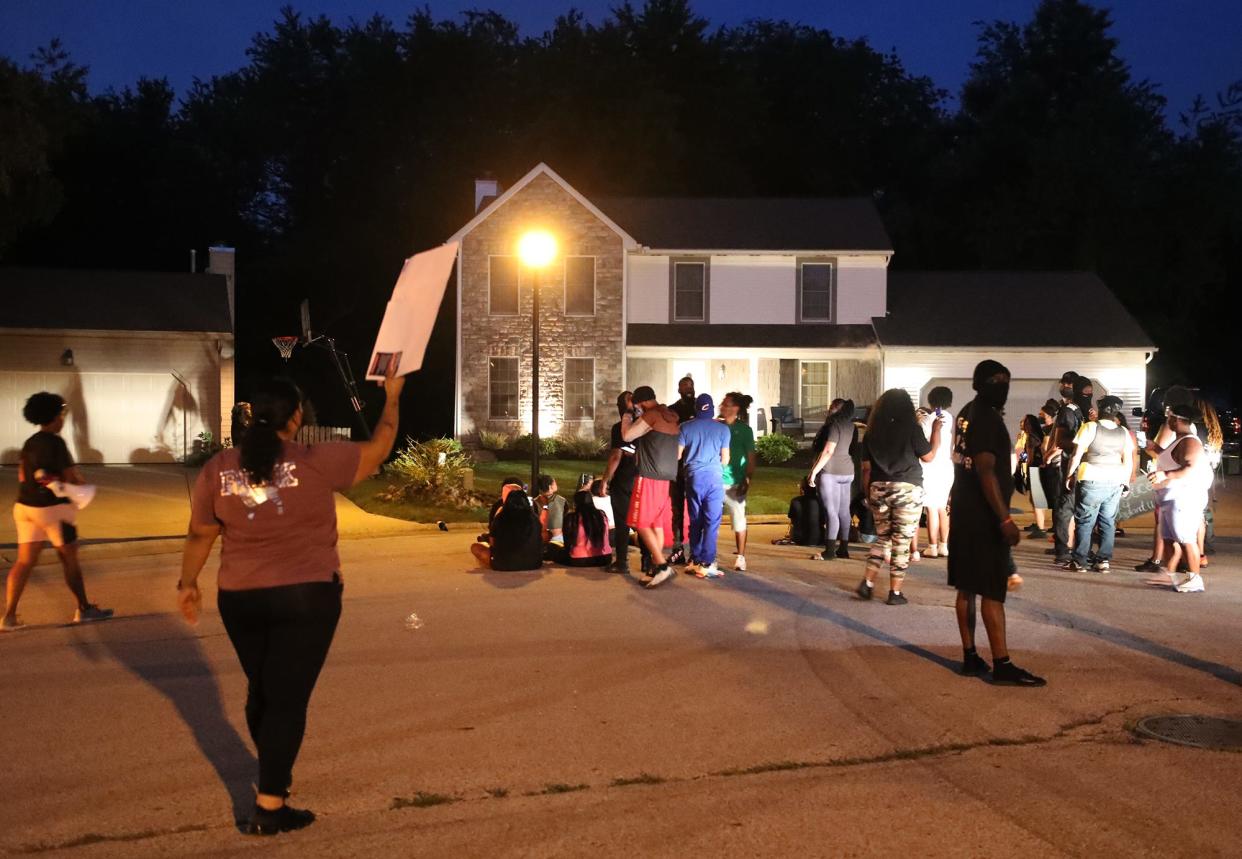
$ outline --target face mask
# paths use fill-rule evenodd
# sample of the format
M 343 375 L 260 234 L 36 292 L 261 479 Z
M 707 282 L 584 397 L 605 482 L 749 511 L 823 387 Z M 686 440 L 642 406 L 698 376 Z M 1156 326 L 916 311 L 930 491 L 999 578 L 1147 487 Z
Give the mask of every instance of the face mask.
M 1084 393 L 1075 400 L 1076 403 L 1084 413 L 1088 412 L 1092 406 L 1092 394 Z
M 1004 406 L 1007 400 L 1010 384 L 1008 381 L 1000 382 L 989 381 L 982 384 L 978 391 L 979 397 L 990 406 L 999 410 Z
M 1060 386 L 1059 392 L 1062 399 L 1067 400 L 1071 399 L 1073 395 L 1073 390 L 1072 386 Z

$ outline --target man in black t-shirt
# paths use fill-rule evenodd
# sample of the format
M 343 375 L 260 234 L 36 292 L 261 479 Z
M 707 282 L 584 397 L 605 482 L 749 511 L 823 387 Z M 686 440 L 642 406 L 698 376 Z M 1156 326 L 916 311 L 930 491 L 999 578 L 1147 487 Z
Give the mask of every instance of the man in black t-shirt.
M 989 666 L 978 654 L 975 644 L 976 596 L 982 597 L 981 611 L 993 659 L 992 682 L 999 685 L 1044 686 L 1046 681 L 1012 664 L 1007 648 L 1004 604 L 1012 568 L 1012 547 L 1018 543 L 1020 534 L 1008 510 L 1013 491 L 1013 479 L 1009 466 L 1012 447 L 1001 413 L 1008 396 L 1010 373 L 1003 365 L 989 359 L 976 366 L 971 384 L 978 396 L 958 415 L 954 448 L 955 477 L 951 494 L 952 524 L 948 562 L 948 583 L 957 590 L 956 612 L 964 653 L 962 675 L 975 676 L 989 671 Z
M 672 541 L 674 548 L 671 558 L 671 563 L 681 563 L 686 560 L 684 547 L 685 541 L 686 489 L 686 475 L 684 465 L 679 465 L 677 478 L 670 483 L 670 496 L 672 507 Z M 679 380 L 678 387 L 679 400 L 670 405 L 670 409 L 677 415 L 679 423 L 683 424 L 695 418 L 696 391 L 693 379 L 688 375 Z
M 104 620 L 112 616 L 112 609 L 101 609 L 87 600 L 77 551 L 76 508 L 68 499 L 57 495 L 51 487 L 64 483 L 79 484 L 85 483 L 60 433 L 64 426 L 67 406 L 59 395 L 41 391 L 28 398 L 22 416 L 41 428 L 25 442 L 21 451 L 18 471 L 19 491 L 14 510 L 19 556 L 8 574 L 5 612 L 0 622 L 0 632 L 23 628 L 16 615 L 18 605 L 31 571 L 37 563 L 45 540 L 50 541 L 60 556 L 66 583 L 78 602 L 73 623 Z

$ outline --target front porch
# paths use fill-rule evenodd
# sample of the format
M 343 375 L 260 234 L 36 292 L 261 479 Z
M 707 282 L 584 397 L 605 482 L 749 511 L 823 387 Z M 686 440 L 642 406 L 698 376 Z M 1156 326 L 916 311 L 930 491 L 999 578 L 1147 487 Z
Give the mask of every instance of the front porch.
M 686 375 L 694 380 L 696 393 L 710 393 L 717 405 L 726 394 L 734 390 L 753 397 L 749 421 L 758 436 L 772 431 L 773 407 L 787 407 L 792 419 L 781 430 L 801 441 L 814 436 L 822 424 L 829 403 L 838 396 L 852 399 L 859 405 L 869 405 L 879 393 L 881 365 L 879 350 L 873 347 L 844 349 L 782 348 L 776 343 L 771 347 L 736 348 L 716 346 L 626 346 L 626 387 L 631 390 L 640 385 L 651 385 L 664 403 L 677 400 L 677 382 Z

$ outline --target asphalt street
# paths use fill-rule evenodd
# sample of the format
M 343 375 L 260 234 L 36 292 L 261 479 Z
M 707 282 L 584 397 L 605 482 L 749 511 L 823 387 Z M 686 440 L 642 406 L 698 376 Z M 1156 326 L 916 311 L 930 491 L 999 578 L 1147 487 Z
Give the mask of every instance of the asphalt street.
M 238 835 L 233 816 L 249 808 L 255 764 L 243 721 L 244 680 L 213 606 L 195 629 L 173 614 L 178 557 L 171 554 L 95 554 L 86 567 L 92 598 L 119 611 L 114 621 L 83 627 L 63 626 L 72 608 L 54 565 L 39 568 L 21 608 L 33 629 L 0 637 L 1 851 L 79 856 L 211 855 L 422 856 L 758 856 L 1237 855 L 1242 757 L 1138 739 L 1129 728 L 1147 714 L 1188 713 L 1242 717 L 1242 539 L 1222 536 L 1202 594 L 1181 595 L 1149 585 L 1129 567 L 1143 557 L 1148 532 L 1133 527 L 1109 576 L 1056 572 L 1047 563 L 1041 542 L 1025 540 L 1017 555 L 1027 583 L 1008 605 L 1014 661 L 1050 679 L 1044 690 L 1002 688 L 956 675 L 960 653 L 942 559 L 916 565 L 904 608 L 854 598 L 863 560 L 812 562 L 806 549 L 770 545 L 778 526 L 754 528 L 749 572 L 706 582 L 682 576 L 654 592 L 621 575 L 548 567 L 539 573 L 492 573 L 475 569 L 466 550 L 474 532 L 464 527 L 381 536 L 344 532 L 345 611 L 312 704 L 308 734 L 295 774 L 294 801 L 321 815 L 307 831 L 261 840 Z M 412 611 L 424 624 L 411 632 L 403 622 Z

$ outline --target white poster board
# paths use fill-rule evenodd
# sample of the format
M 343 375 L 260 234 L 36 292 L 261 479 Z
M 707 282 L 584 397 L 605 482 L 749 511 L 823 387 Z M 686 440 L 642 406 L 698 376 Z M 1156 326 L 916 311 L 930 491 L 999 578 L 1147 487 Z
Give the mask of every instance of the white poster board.
M 421 368 L 424 356 L 458 251 L 458 243 L 452 242 L 406 259 L 383 318 L 366 374 L 368 380 L 382 381 L 390 364 L 395 363 L 395 375 L 404 375 Z

